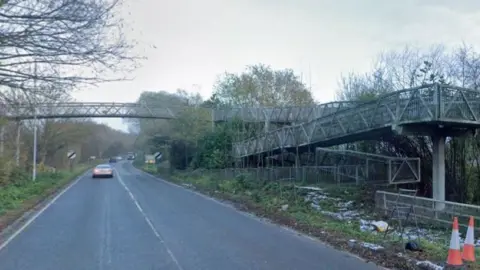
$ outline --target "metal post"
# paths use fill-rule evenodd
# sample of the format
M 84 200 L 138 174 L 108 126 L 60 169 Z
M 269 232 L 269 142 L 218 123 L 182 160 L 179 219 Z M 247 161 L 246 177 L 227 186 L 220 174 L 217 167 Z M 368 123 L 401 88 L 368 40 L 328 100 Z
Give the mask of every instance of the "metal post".
M 37 148 L 37 118 L 36 105 L 36 101 L 33 105 L 34 121 L 34 133 L 33 152 L 33 156 L 32 175 L 32 180 L 34 181 L 36 180 L 36 176 Z M 34 73 L 35 77 L 34 78 L 34 88 L 36 92 L 37 82 L 37 65 L 35 62 L 34 69 Z
M 37 149 L 37 123 L 36 108 L 34 108 L 34 132 L 33 151 L 33 156 L 32 175 L 32 180 L 35 181 L 36 179 L 36 175 Z
M 19 121 L 17 121 L 17 126 L 16 143 L 16 151 L 15 156 L 16 166 L 19 166 L 20 164 L 20 142 L 21 126 L 21 122 Z

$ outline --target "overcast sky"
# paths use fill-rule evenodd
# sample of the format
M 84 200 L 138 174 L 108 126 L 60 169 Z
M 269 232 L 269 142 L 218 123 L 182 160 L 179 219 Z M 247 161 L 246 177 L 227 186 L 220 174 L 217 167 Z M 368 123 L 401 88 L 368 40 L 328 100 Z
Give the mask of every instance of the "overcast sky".
M 319 101 L 332 101 L 340 74 L 352 71 L 362 72 L 368 70 L 374 57 L 383 51 L 402 47 L 408 44 L 427 47 L 439 43 L 454 45 L 465 42 L 475 45 L 480 45 L 480 0 L 449 1 L 445 0 L 327 0 L 180 0 L 125 0 L 122 15 L 128 23 L 126 31 L 128 37 L 137 41 L 136 53 L 148 58 L 133 75 L 133 81 L 104 84 L 97 88 L 85 89 L 74 94 L 79 101 L 134 102 L 142 91 L 164 90 L 173 92 L 178 88 L 200 92 L 205 98 L 210 95 L 216 76 L 224 72 L 240 72 L 249 64 L 264 63 L 276 68 L 293 68 L 299 76 L 302 72 L 304 80 L 308 85 L 311 80 L 314 97 Z M 117 129 L 127 129 L 120 119 L 99 119 Z

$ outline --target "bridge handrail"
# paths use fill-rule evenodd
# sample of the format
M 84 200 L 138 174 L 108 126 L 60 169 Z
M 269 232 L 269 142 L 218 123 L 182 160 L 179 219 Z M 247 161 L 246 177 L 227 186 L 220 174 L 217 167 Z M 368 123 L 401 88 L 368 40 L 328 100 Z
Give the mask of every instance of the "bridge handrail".
M 220 109 L 214 109 L 213 115 L 213 120 L 216 122 L 226 121 L 238 118 L 242 119 L 244 121 L 255 121 L 260 122 L 264 121 L 275 122 L 304 122 L 342 110 L 361 103 L 356 101 L 336 101 L 334 102 L 330 102 L 307 106 L 293 106 L 271 107 L 235 107 Z M 326 111 L 329 109 L 332 109 L 336 111 Z

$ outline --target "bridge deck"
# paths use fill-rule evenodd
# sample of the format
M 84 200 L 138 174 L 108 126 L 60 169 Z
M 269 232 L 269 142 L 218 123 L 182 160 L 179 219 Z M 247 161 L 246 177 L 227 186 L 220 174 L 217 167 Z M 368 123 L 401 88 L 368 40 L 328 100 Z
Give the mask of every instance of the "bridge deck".
M 258 137 L 235 143 L 233 147 L 233 155 L 238 158 L 267 153 L 274 153 L 288 148 L 305 147 L 324 147 L 362 140 L 369 138 L 378 138 L 386 132 L 391 132 L 398 127 L 413 126 L 417 128 L 431 125 L 457 128 L 480 128 L 480 91 L 465 89 L 451 86 L 434 84 L 421 87 L 393 92 L 383 96 L 374 101 L 369 102 L 300 124 L 286 127 L 265 133 Z

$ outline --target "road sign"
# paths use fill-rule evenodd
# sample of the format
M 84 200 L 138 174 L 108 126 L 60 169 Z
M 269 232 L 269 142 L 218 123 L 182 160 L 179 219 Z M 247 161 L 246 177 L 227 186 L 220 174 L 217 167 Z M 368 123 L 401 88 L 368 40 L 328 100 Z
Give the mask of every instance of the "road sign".
M 145 155 L 145 163 L 148 164 L 155 164 L 155 156 L 153 155 Z
M 155 160 L 159 160 L 162 156 L 162 153 L 161 152 L 157 152 L 154 154 Z
M 72 160 L 76 158 L 76 152 L 72 150 L 70 150 L 69 152 L 68 150 L 67 157 Z

